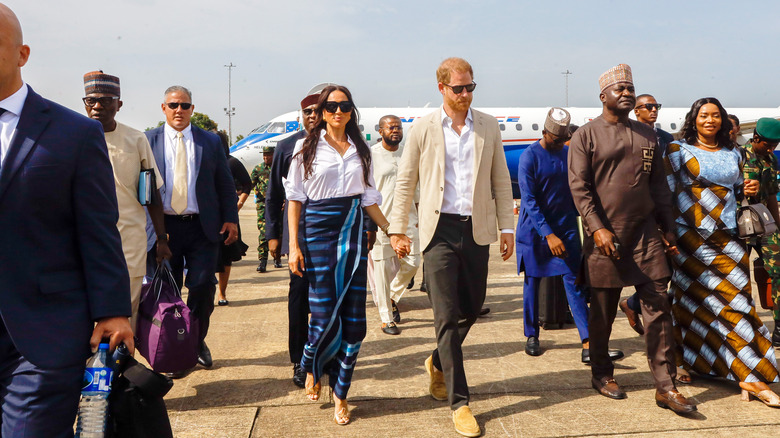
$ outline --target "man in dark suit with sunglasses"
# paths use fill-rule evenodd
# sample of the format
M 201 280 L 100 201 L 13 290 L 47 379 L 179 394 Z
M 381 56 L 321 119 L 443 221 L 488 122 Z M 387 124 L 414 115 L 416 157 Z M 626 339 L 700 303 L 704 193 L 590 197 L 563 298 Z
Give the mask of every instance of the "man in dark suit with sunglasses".
M 288 252 L 288 245 L 286 219 L 286 195 L 282 180 L 287 176 L 296 142 L 305 138 L 315 121 L 314 109 L 319 98 L 319 92 L 314 92 L 301 100 L 302 122 L 304 129 L 278 143 L 274 153 L 265 200 L 266 237 L 269 245 L 269 251 L 275 259 Z M 291 271 L 288 296 L 288 350 L 293 369 L 293 383 L 302 389 L 305 385 L 306 373 L 300 365 L 305 344 L 308 339 L 308 318 L 309 312 L 308 297 L 309 283 L 307 277 L 294 275 Z
M 192 125 L 190 119 L 194 110 L 191 92 L 183 86 L 171 86 L 166 91 L 162 109 L 166 118 L 164 126 L 145 132 L 164 182 L 161 192 L 165 216 L 165 225 L 168 235 L 157 236 L 159 240 L 168 238 L 172 255 L 171 262 L 174 277 L 180 287 L 184 284 L 188 289 L 187 305 L 198 320 L 200 344 L 198 363 L 207 368 L 212 366 L 211 352 L 204 341 L 208 332 L 210 316 L 214 309 L 215 279 L 219 244 L 229 245 L 237 239 L 238 210 L 235 186 L 219 136 Z M 186 278 L 182 283 L 185 258 L 188 270 Z M 173 377 L 180 377 L 184 373 L 178 373 Z

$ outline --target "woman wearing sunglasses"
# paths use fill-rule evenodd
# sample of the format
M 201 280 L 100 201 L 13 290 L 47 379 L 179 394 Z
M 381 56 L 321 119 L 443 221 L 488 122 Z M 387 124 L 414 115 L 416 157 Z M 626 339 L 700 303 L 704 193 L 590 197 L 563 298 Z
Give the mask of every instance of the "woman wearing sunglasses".
M 319 401 L 322 375 L 328 375 L 335 402 L 335 423 L 342 425 L 349 424 L 350 416 L 346 399 L 359 349 L 366 332 L 365 308 L 367 247 L 364 219 L 366 213 L 385 233 L 389 225 L 378 206 L 382 198 L 375 187 L 371 163 L 371 153 L 358 127 L 358 115 L 347 87 L 335 85 L 323 89 L 316 107 L 314 127 L 306 137 L 297 143 L 285 185 L 289 206 L 289 266 L 294 275 L 306 275 L 310 283 L 309 302 L 311 310 L 308 341 L 304 348 L 301 366 L 307 373 L 305 389 L 307 397 L 313 401 Z M 300 216 L 303 229 L 299 232 Z

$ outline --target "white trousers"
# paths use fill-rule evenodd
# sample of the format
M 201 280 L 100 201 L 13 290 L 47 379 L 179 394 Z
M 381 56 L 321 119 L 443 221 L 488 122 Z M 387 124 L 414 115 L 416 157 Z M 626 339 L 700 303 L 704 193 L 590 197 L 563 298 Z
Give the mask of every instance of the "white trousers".
M 391 299 L 397 303 L 399 302 L 407 287 L 410 282 L 414 277 L 419 267 L 421 257 L 417 254 L 411 254 L 401 259 L 394 257 L 390 257 L 386 259 L 373 261 L 374 284 L 372 288 L 372 295 L 377 306 L 382 323 L 389 323 L 393 321 Z

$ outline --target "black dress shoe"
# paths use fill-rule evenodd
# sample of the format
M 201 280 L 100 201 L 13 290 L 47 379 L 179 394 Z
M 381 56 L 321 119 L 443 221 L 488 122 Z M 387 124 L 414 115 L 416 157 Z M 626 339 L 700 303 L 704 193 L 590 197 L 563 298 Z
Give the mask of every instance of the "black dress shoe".
M 397 324 L 401 322 L 400 312 L 395 301 L 391 299 L 391 304 L 393 317 L 393 321 Z
M 772 343 L 774 347 L 780 347 L 780 322 L 779 320 L 775 320 L 775 326 L 772 335 Z
M 670 409 L 679 414 L 685 414 L 697 411 L 696 404 L 684 397 L 681 393 L 676 390 L 672 390 L 662 394 L 657 392 L 656 392 L 655 397 L 657 406 L 668 409 Z
M 184 377 L 187 373 L 187 369 L 182 371 L 172 372 L 168 373 L 164 373 L 165 376 L 172 379 L 180 379 Z
M 225 299 L 223 300 L 219 300 L 218 303 L 219 306 L 225 306 L 229 305 L 229 301 Z
M 605 378 L 598 379 L 592 378 L 592 387 L 598 391 L 602 395 L 609 398 L 616 399 L 623 399 L 628 398 L 626 394 L 612 377 L 603 377 Z
M 295 385 L 300 388 L 305 388 L 306 373 L 304 369 L 297 362 L 293 367 L 293 376 L 292 380 Z
M 542 353 L 539 341 L 537 337 L 528 337 L 525 347 L 525 351 L 527 355 L 534 356 L 540 356 Z
M 613 361 L 618 360 L 624 357 L 624 353 L 620 350 L 608 350 L 609 357 Z M 589 349 L 582 349 L 581 356 L 581 361 L 585 364 L 590 365 L 590 360 Z
M 383 324 L 382 329 L 383 332 L 389 335 L 399 335 L 401 332 L 394 322 L 389 322 L 391 323 Z
M 201 349 L 198 356 L 198 363 L 203 366 L 207 368 L 212 367 L 213 363 L 212 356 L 210 351 L 204 341 L 201 345 Z
M 488 307 L 484 307 L 480 310 L 479 314 L 480 316 L 484 316 L 488 314 L 488 312 L 489 314 L 491 309 Z

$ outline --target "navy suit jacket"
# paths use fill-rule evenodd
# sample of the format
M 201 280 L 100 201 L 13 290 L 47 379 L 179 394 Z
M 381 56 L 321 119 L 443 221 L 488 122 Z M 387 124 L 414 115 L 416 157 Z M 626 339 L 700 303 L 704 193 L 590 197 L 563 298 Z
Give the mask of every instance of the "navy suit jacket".
M 29 362 L 46 369 L 83 365 L 90 352 L 89 341 L 95 320 L 112 316 L 131 316 L 129 277 L 117 227 L 118 211 L 113 173 L 101 124 L 41 97 L 30 88 L 11 144 L 0 172 L 0 229 L 4 231 L 0 253 L 0 315 L 16 348 Z
M 223 239 L 219 233 L 224 222 L 238 223 L 237 196 L 234 181 L 228 166 L 226 157 L 220 140 L 218 136 L 192 125 L 192 134 L 195 147 L 195 163 L 199 170 L 196 182 L 196 192 L 200 221 L 205 235 L 211 242 L 221 242 Z M 164 182 L 166 177 L 164 126 L 145 132 Z

